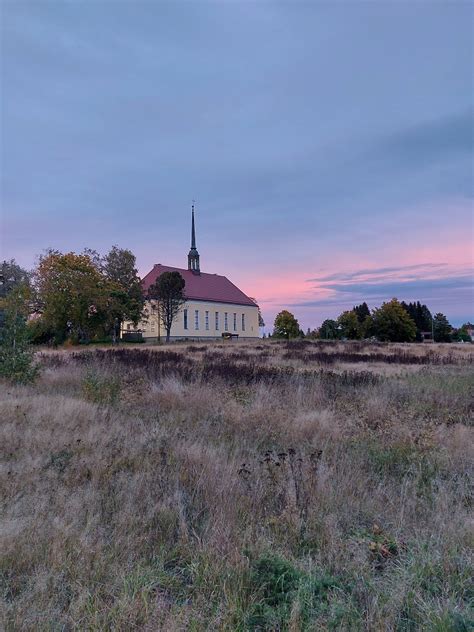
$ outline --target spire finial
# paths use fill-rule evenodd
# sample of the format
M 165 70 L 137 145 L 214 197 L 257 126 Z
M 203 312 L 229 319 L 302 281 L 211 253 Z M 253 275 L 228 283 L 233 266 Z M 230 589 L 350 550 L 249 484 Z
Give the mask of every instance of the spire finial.
M 192 220 L 191 249 L 196 249 L 195 227 L 194 209 L 195 201 L 193 198 L 192 203 Z

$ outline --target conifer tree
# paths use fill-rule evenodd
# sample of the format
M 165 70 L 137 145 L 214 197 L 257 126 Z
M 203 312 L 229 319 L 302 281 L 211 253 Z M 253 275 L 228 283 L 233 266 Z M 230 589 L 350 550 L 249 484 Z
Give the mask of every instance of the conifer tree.
M 437 313 L 433 319 L 433 326 L 434 338 L 435 342 L 452 342 L 452 333 L 453 329 L 445 315 L 441 313 Z
M 363 324 L 365 320 L 369 315 L 370 317 L 370 311 L 366 302 L 365 301 L 361 304 L 353 307 L 353 311 L 357 316 L 359 323 Z

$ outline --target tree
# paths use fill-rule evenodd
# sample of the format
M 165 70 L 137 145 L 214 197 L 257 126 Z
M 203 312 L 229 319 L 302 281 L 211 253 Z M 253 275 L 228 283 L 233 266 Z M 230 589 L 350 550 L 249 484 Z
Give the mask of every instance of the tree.
M 98 271 L 103 272 L 103 258 L 95 249 L 91 249 L 85 246 L 81 254 L 88 257 L 91 262 L 96 268 Z
M 136 326 L 143 316 L 144 298 L 141 282 L 136 265 L 136 257 L 130 250 L 118 248 L 115 244 L 102 261 L 102 269 L 107 279 L 118 287 L 112 293 L 109 308 L 109 313 L 111 321 L 110 326 L 114 333 L 114 339 L 120 331 L 122 322 L 129 319 Z
M 426 331 L 430 331 L 432 320 L 432 315 L 429 309 L 426 305 L 422 304 L 418 300 L 416 307 L 416 313 L 415 322 L 420 332 Z
M 261 311 L 260 307 L 257 302 L 255 298 L 250 297 L 253 302 L 257 305 L 258 311 L 258 325 L 259 327 L 263 327 L 266 325 L 265 324 Z
M 340 338 L 340 330 L 337 321 L 330 319 L 326 319 L 322 324 L 319 330 L 319 335 L 321 339 L 336 339 Z
M 74 341 L 88 341 L 92 336 L 103 332 L 110 313 L 111 294 L 120 289 L 104 276 L 88 255 L 71 253 L 63 254 L 57 251 L 50 251 L 41 258 L 34 277 L 37 291 L 38 308 L 44 328 L 53 332 L 55 341 L 60 343 L 69 336 Z
M 372 315 L 373 321 L 374 332 L 378 339 L 382 341 L 401 342 L 409 342 L 414 340 L 416 335 L 416 325 L 414 321 L 396 298 L 394 298 L 389 302 L 383 303 L 381 307 L 374 310 Z
M 352 311 L 355 312 L 355 313 L 360 324 L 364 323 L 365 319 L 369 316 L 370 316 L 370 311 L 366 302 L 363 302 L 362 304 L 355 306 L 354 306 Z
M 166 331 L 166 341 L 169 343 L 172 324 L 178 314 L 186 302 L 186 298 L 184 290 L 185 286 L 185 281 L 179 272 L 174 271 L 172 272 L 165 272 L 161 274 L 153 285 L 149 287 L 148 296 L 149 298 L 158 302 L 159 316 L 162 323 Z
M 297 319 L 288 310 L 283 310 L 275 317 L 273 335 L 279 338 L 286 338 L 286 339 L 299 337 L 300 333 L 300 328 Z
M 431 326 L 432 316 L 427 306 L 420 303 L 420 301 L 409 303 L 401 302 L 402 307 L 404 308 L 414 321 L 417 329 L 416 336 L 417 341 L 422 341 L 422 332 L 431 331 Z
M 29 285 L 29 273 L 17 264 L 14 259 L 8 261 L 4 260 L 0 266 L 0 297 L 4 297 L 16 286 L 23 284 Z
M 433 318 L 433 322 L 434 342 L 452 342 L 452 333 L 453 329 L 445 315 L 441 313 L 437 313 Z
M 366 316 L 363 322 L 360 326 L 361 330 L 361 338 L 370 338 L 375 336 L 375 330 L 373 317 L 369 314 L 370 315 Z
M 452 338 L 453 341 L 458 342 L 471 342 L 472 340 L 470 335 L 469 334 L 466 323 L 464 325 L 457 329 L 453 329 Z
M 34 362 L 34 355 L 29 344 L 27 327 L 26 323 L 29 313 L 29 304 L 31 293 L 31 287 L 26 283 L 20 282 L 11 289 L 6 296 L 0 297 L 0 303 L 4 316 L 0 329 L 0 375 L 16 382 L 24 383 L 32 381 L 37 375 L 38 369 Z
M 15 288 L 22 284 L 24 284 L 29 287 L 30 283 L 29 277 L 29 273 L 23 269 L 13 259 L 9 261 L 4 260 L 0 266 L 0 299 L 5 297 Z M 5 316 L 4 309 L 0 307 L 0 326 L 1 326 Z
M 340 327 L 341 334 L 344 338 L 353 339 L 359 339 L 361 336 L 361 325 L 355 310 L 343 312 L 339 317 L 337 321 Z

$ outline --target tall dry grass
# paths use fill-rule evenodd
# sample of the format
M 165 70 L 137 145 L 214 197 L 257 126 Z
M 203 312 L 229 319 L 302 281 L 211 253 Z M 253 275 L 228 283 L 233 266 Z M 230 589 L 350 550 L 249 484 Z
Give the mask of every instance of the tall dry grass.
M 350 354 L 373 355 L 373 348 L 350 346 L 266 344 L 240 345 L 175 345 L 165 348 L 46 353 L 41 378 L 35 386 L 12 387 L 3 382 L 0 399 L 2 462 L 2 582 L 4 627 L 8 630 L 424 630 L 469 630 L 473 624 L 471 571 L 472 533 L 473 392 L 472 359 L 468 349 L 385 346 L 376 349 L 377 358 L 350 362 Z M 398 354 L 403 358 L 398 365 L 390 358 Z M 323 356 L 336 354 L 339 359 L 326 361 Z

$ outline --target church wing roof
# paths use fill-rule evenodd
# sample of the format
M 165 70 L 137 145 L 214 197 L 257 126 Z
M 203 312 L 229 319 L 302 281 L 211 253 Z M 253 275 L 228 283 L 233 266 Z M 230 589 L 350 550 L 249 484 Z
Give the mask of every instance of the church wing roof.
M 169 272 L 176 271 L 180 273 L 185 281 L 185 294 L 188 299 L 215 302 L 243 305 L 256 306 L 255 302 L 247 296 L 229 280 L 223 276 L 215 274 L 204 273 L 196 274 L 189 270 L 180 268 L 156 264 L 153 268 L 142 280 L 143 288 L 146 293 L 150 287 L 163 272 Z

